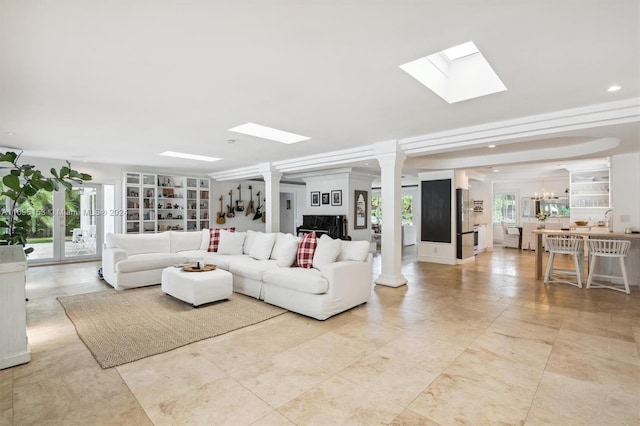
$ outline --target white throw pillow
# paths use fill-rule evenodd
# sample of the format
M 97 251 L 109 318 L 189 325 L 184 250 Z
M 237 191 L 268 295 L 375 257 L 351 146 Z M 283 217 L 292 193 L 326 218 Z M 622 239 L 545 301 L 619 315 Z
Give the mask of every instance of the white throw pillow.
M 201 232 L 169 231 L 171 248 L 171 252 L 174 253 L 183 251 L 198 250 L 201 245 L 202 236 Z
M 272 252 L 270 258 L 274 260 L 278 259 L 279 246 L 281 245 L 284 240 L 284 239 L 287 234 L 281 233 L 283 232 L 280 232 L 276 233 L 276 238 Z
M 370 249 L 370 243 L 367 241 L 342 241 L 341 252 L 337 260 L 340 261 L 365 261 L 369 253 Z
M 254 240 L 249 252 L 249 256 L 257 260 L 269 260 L 276 238 L 277 234 L 275 233 L 265 233 L 259 232 L 255 234 Z
M 243 250 L 243 254 L 249 254 L 255 240 L 256 235 L 258 234 L 257 232 L 252 230 L 249 230 L 245 233 L 247 234 L 246 236 L 244 245 Z
M 321 267 L 335 262 L 341 250 L 341 245 L 342 241 L 338 239 L 333 239 L 326 234 L 321 236 L 321 237 L 318 241 L 313 258 L 313 267 L 317 269 Z
M 201 232 L 201 240 L 199 250 L 206 251 L 207 251 L 209 246 L 210 240 L 210 231 L 207 227 L 207 229 L 203 229 Z
M 231 232 L 224 230 L 220 230 L 220 237 L 217 254 L 223 254 L 234 255 L 243 254 L 243 246 L 245 239 L 246 233 L 242 232 Z
M 272 258 L 277 260 L 277 265 L 281 267 L 291 267 L 295 263 L 298 249 L 298 238 L 297 238 L 291 234 L 281 234 L 276 240 L 272 253 Z

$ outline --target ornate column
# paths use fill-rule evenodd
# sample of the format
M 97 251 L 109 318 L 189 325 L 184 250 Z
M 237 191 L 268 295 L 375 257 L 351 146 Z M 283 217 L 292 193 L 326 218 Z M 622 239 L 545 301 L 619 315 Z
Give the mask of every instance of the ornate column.
M 265 185 L 265 208 L 264 212 L 266 215 L 266 232 L 278 232 L 280 228 L 280 194 L 279 183 L 282 176 L 281 172 L 273 171 L 270 163 L 265 163 L 260 165 L 260 171 L 264 179 Z
M 376 284 L 394 287 L 398 287 L 407 283 L 407 279 L 401 274 L 401 257 L 402 243 L 401 239 L 402 227 L 401 219 L 402 203 L 401 170 L 406 156 L 398 147 L 397 141 L 393 140 L 374 144 L 375 154 L 381 168 L 382 225 L 381 264 L 381 273 L 375 281 Z

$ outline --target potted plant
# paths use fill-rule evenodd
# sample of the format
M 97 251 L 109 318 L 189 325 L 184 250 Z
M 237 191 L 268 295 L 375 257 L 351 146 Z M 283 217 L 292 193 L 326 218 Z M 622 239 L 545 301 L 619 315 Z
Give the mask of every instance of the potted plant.
M 33 165 L 25 164 L 19 164 L 19 160 L 22 153 L 6 152 L 0 154 L 0 169 L 9 170 L 2 178 L 3 189 L 0 195 L 0 199 L 5 198 L 10 200 L 0 212 L 0 246 L 13 245 L 23 245 L 25 254 L 32 252 L 34 248 L 26 248 L 27 238 L 32 222 L 32 214 L 20 207 L 26 203 L 30 203 L 30 199 L 40 191 L 54 192 L 63 187 L 71 190 L 74 184 L 81 184 L 92 179 L 91 175 L 73 170 L 69 162 L 58 170 L 51 168 L 50 172 L 53 177 L 47 177 Z
M 538 220 L 538 229 L 544 229 L 545 227 L 545 221 L 549 216 L 549 214 L 545 212 L 541 211 L 537 213 L 536 216 Z

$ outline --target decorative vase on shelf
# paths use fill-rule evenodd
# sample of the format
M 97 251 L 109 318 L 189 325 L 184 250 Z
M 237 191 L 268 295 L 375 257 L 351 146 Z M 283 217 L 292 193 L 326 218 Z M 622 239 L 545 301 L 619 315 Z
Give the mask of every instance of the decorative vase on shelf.
M 545 229 L 545 221 L 543 220 L 538 220 L 537 227 L 539 229 Z

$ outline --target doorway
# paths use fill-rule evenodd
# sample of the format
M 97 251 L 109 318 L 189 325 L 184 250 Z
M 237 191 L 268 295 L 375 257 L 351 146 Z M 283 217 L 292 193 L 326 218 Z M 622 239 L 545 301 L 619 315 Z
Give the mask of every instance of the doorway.
M 280 232 L 284 233 L 288 233 L 296 235 L 295 228 L 295 193 L 280 193 Z
M 31 247 L 35 250 L 28 255 L 28 262 L 32 264 L 47 263 L 100 258 L 101 254 L 103 212 L 102 185 L 87 183 L 67 189 L 54 192 L 40 191 L 31 198 L 31 214 L 33 225 L 27 240 L 27 247 Z

